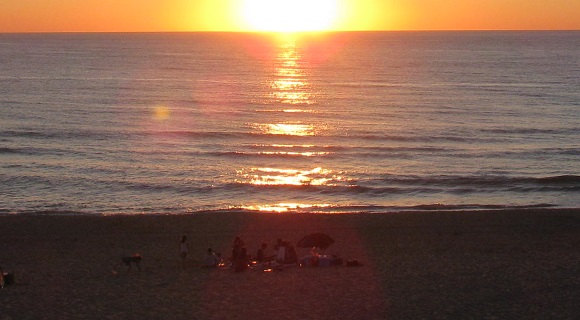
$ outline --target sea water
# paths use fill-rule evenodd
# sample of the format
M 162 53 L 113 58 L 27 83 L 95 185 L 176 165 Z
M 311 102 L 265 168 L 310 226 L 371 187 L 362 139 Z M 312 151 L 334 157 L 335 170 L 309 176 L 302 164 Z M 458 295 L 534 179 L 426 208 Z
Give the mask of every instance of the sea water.
M 0 34 L 0 214 L 49 213 L 77 214 L 110 213 L 181 213 L 202 211 L 247 210 L 353 213 L 416 209 L 472 209 L 526 207 L 580 207 L 580 31 L 561 32 L 364 32 L 298 35 L 278 35 L 231 33 L 72 34 Z

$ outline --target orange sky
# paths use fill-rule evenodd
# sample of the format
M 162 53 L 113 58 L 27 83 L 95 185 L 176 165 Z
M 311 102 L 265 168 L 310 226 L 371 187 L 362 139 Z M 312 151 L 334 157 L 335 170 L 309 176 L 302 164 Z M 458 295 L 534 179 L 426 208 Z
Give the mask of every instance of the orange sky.
M 26 0 L 0 0 L 0 32 L 123 32 L 156 31 L 253 31 L 241 14 L 246 0 Z M 336 0 L 337 7 L 333 8 L 337 13 L 332 26 L 332 30 L 555 30 L 580 30 L 580 1 L 575 0 L 404 0 Z M 290 7 L 296 1 L 272 0 L 277 1 Z M 309 0 L 315 2 L 320 0 Z

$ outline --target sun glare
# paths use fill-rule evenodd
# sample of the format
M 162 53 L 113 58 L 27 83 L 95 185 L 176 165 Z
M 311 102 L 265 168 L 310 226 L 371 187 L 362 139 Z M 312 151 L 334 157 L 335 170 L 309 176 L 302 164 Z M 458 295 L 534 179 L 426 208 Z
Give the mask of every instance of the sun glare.
M 337 17 L 337 0 L 245 0 L 243 8 L 243 16 L 249 28 L 256 31 L 273 32 L 294 32 L 317 31 L 326 31 L 331 30 Z

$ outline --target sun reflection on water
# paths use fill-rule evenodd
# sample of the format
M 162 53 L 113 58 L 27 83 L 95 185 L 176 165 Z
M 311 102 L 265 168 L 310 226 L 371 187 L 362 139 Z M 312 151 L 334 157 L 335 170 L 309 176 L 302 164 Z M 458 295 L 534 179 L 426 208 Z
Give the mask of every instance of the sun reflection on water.
M 284 109 L 283 112 L 288 113 L 315 113 L 315 111 L 313 110 L 295 109 Z
M 309 171 L 305 171 L 289 169 L 265 168 L 258 168 L 257 170 L 261 174 L 254 174 L 250 183 L 256 185 L 293 185 L 297 186 L 304 185 L 326 185 L 330 179 L 324 176 L 329 173 L 329 171 L 319 167 Z
M 305 69 L 301 66 L 302 56 L 300 52 L 296 47 L 296 40 L 292 39 L 286 39 L 280 46 L 280 50 L 275 60 L 276 68 L 276 79 L 270 85 L 273 98 L 279 102 L 285 104 L 299 105 L 302 104 L 313 104 L 317 101 L 314 100 L 315 97 L 307 80 L 307 75 Z
M 275 204 L 253 205 L 247 205 L 238 207 L 241 209 L 256 211 L 269 212 L 275 212 L 280 213 L 292 211 L 306 211 L 310 210 L 314 208 L 326 208 L 332 206 L 329 204 L 315 204 L 317 205 L 312 204 L 292 203 L 279 203 Z
M 299 156 L 311 157 L 316 156 L 327 155 L 331 153 L 327 152 L 291 152 L 271 151 L 264 151 L 266 152 L 261 152 L 261 154 L 268 155 L 280 155 Z
M 276 52 L 267 60 L 271 62 L 270 79 L 265 84 L 263 96 L 265 108 L 256 111 L 268 112 L 267 121 L 247 124 L 256 132 L 263 135 L 278 136 L 272 138 L 281 140 L 276 143 L 261 145 L 254 145 L 260 155 L 271 156 L 274 162 L 279 157 L 296 157 L 297 161 L 304 161 L 299 157 L 319 157 L 331 154 L 331 149 L 307 143 L 303 144 L 283 143 L 299 139 L 307 141 L 314 136 L 322 135 L 328 128 L 326 124 L 316 120 L 321 118 L 309 115 L 324 112 L 318 108 L 317 93 L 313 87 L 312 76 L 313 70 L 309 61 L 304 58 L 303 44 L 297 44 L 297 39 L 287 38 L 278 43 Z M 254 187 L 277 193 L 277 189 L 289 188 L 295 191 L 317 189 L 327 187 L 343 186 L 346 180 L 339 173 L 320 167 L 298 165 L 296 169 L 280 163 L 273 162 L 267 166 L 263 164 L 243 169 L 237 171 L 236 183 Z M 310 212 L 329 207 L 329 204 L 296 202 L 289 196 L 282 192 L 280 203 L 271 202 L 267 203 L 247 204 L 238 208 L 256 211 L 273 212 Z
M 329 151 L 315 151 L 313 150 L 309 151 L 303 149 L 311 149 L 315 147 L 314 145 L 294 145 L 286 144 L 288 145 L 278 144 L 273 144 L 271 145 L 255 145 L 254 147 L 261 149 L 268 149 L 265 151 L 260 151 L 259 154 L 264 155 L 277 155 L 300 156 L 309 157 L 329 155 L 333 153 Z
M 242 178 L 236 182 L 240 183 L 244 183 L 258 186 L 262 185 L 273 186 L 279 186 L 283 185 L 288 186 L 331 186 L 333 180 L 341 180 L 341 177 L 334 176 L 332 171 L 318 167 L 311 170 L 306 170 L 288 169 L 263 167 L 261 168 L 252 168 L 248 171 L 244 170 L 239 170 L 237 175 Z
M 272 124 L 257 124 L 253 126 L 263 134 L 280 135 L 303 136 L 311 136 L 315 135 L 315 130 L 314 126 L 310 125 L 303 124 L 281 123 L 276 123 Z
M 262 112 L 278 112 L 286 114 L 283 118 L 267 123 L 257 123 L 250 125 L 262 134 L 273 135 L 308 136 L 313 136 L 319 134 L 324 128 L 318 124 L 313 124 L 300 115 L 306 113 L 317 113 L 313 108 L 317 103 L 314 92 L 309 81 L 311 75 L 307 72 L 309 69 L 303 65 L 302 49 L 297 46 L 297 40 L 293 38 L 287 38 L 280 41 L 277 46 L 278 51 L 272 59 L 273 77 L 268 84 L 267 91 L 264 95 L 268 105 L 276 106 L 272 109 L 260 110 Z M 300 107 L 309 105 L 308 109 Z

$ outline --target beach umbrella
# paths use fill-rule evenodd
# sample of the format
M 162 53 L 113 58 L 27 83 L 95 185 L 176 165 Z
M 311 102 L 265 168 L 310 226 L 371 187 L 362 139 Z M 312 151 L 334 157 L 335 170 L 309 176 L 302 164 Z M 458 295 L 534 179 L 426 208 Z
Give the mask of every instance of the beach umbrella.
M 334 241 L 332 238 L 325 234 L 321 233 L 315 233 L 304 236 L 297 244 L 297 247 L 303 248 L 307 248 L 318 247 L 324 250 L 330 246 Z

